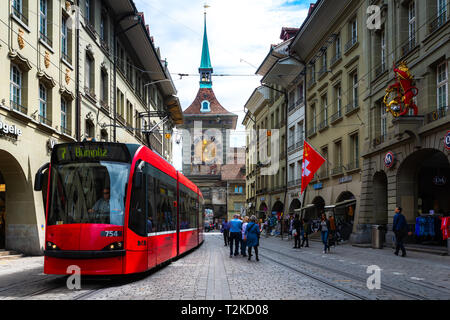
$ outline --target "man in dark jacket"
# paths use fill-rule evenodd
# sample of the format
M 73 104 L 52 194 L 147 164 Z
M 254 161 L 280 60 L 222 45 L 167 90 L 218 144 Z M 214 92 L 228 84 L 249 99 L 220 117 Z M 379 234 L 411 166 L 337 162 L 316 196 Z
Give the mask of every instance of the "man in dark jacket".
M 223 233 L 225 246 L 227 246 L 229 243 L 229 234 L 230 226 L 227 220 L 228 219 L 224 219 L 223 223 L 222 221 L 222 225 L 221 232 Z
M 407 235 L 408 231 L 408 225 L 407 225 L 405 216 L 402 213 L 402 208 L 400 207 L 396 207 L 395 212 L 396 214 L 394 215 L 393 222 L 393 232 L 395 233 L 396 241 L 396 246 L 395 255 L 398 255 L 400 248 L 402 251 L 402 257 L 406 257 L 406 252 L 405 248 L 403 244 L 404 237 Z

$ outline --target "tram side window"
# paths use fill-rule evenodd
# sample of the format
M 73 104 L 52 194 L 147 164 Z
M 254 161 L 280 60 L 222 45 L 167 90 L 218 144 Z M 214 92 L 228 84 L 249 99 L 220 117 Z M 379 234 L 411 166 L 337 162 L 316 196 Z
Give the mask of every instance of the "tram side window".
M 154 178 L 148 174 L 146 175 L 147 181 L 147 206 L 148 210 L 147 225 L 147 232 L 149 233 L 156 232 L 156 229 L 157 231 L 155 220 L 156 222 L 156 215 L 155 206 L 152 204 L 155 204 L 155 195 L 154 182 Z
M 154 201 L 155 213 L 153 221 L 154 228 L 153 229 L 154 232 L 171 231 L 176 231 L 176 210 L 174 210 L 173 204 L 176 196 L 175 179 L 171 178 L 160 171 L 153 168 L 154 182 Z
M 179 205 L 180 215 L 180 230 L 189 228 L 189 218 L 187 205 L 188 203 L 188 196 L 186 192 L 180 191 L 180 201 Z

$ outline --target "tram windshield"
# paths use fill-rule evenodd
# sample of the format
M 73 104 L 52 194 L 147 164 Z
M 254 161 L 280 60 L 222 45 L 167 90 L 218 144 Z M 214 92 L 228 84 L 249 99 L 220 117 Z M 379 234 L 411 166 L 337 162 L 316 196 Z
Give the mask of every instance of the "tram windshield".
M 54 225 L 82 223 L 109 224 L 123 226 L 125 209 L 126 190 L 130 167 L 128 163 L 124 163 L 101 161 L 99 162 L 56 164 L 52 166 L 51 177 L 50 207 L 48 213 L 47 225 Z

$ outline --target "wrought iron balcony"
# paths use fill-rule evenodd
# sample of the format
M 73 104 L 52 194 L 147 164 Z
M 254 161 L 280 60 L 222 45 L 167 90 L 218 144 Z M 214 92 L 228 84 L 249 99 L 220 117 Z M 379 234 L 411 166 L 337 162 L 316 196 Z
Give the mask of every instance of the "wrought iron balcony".
M 346 115 L 347 115 L 358 109 L 359 109 L 359 105 L 357 100 L 352 100 L 346 107 Z
M 355 160 L 347 164 L 347 171 L 355 170 L 360 168 L 359 161 L 358 159 Z
M 357 37 L 352 38 L 349 42 L 345 45 L 345 52 L 348 52 L 358 41 Z
M 307 132 L 307 136 L 310 137 L 317 133 L 315 125 L 314 127 L 309 129 Z
M 48 38 L 48 36 L 44 34 L 41 31 L 40 34 L 40 39 L 42 40 L 51 47 L 52 47 L 52 42 L 50 38 Z
M 342 119 L 342 110 L 339 110 L 331 116 L 330 120 L 331 124 L 332 124 L 337 121 L 337 120 Z
M 72 58 L 66 53 L 62 52 L 61 55 L 64 60 L 70 64 L 72 64 Z
M 10 104 L 12 108 L 13 109 L 20 112 L 20 113 L 27 114 L 27 108 L 11 100 L 10 103 Z
M 303 96 L 301 97 L 296 101 L 295 105 L 296 107 L 300 105 L 304 102 L 304 97 Z
M 373 139 L 372 143 L 373 147 L 375 147 L 386 141 L 387 137 L 387 135 L 385 134 L 378 136 Z
M 416 41 L 415 37 L 408 39 L 407 43 L 406 43 L 402 46 L 401 51 L 402 56 L 406 55 L 413 50 L 416 46 Z
M 433 111 L 426 114 L 426 123 L 430 123 L 434 121 L 438 120 L 448 115 L 448 106 L 443 106 L 445 107 L 435 108 L 437 109 Z
M 24 15 L 18 10 L 13 5 L 12 9 L 13 15 L 17 17 L 19 19 L 25 24 L 28 25 L 28 18 Z
M 48 126 L 51 126 L 52 124 L 51 120 L 41 115 L 39 115 L 38 118 L 39 118 L 39 122 L 44 124 Z
M 386 70 L 386 66 L 385 62 L 382 62 L 380 66 L 376 68 L 375 73 L 375 77 L 377 77 L 384 73 Z
M 328 119 L 324 119 L 321 123 L 320 122 L 318 128 L 319 132 L 327 128 L 328 126 Z
M 447 10 L 446 10 L 443 12 L 435 19 L 429 24 L 429 28 L 430 34 L 436 31 L 437 30 L 447 22 Z
M 70 136 L 72 134 L 71 130 L 65 127 L 62 127 L 62 125 L 60 131 L 65 134 Z
M 331 170 L 331 175 L 336 175 L 343 174 L 344 170 L 344 167 L 341 165 L 339 165 L 337 166 Z
M 336 65 L 336 62 L 340 60 L 342 56 L 341 52 L 337 52 L 335 56 L 331 58 L 330 64 L 332 67 L 335 63 Z

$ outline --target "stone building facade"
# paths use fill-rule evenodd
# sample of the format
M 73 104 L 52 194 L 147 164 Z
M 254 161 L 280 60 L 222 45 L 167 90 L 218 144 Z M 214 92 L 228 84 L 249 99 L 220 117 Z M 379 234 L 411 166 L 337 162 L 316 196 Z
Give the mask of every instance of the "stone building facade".
M 0 4 L 0 19 L 5 22 L 0 25 L 0 72 L 7 75 L 0 80 L 0 118 L 3 128 L 0 134 L 0 247 L 30 254 L 41 254 L 45 236 L 45 213 L 42 194 L 33 190 L 35 174 L 39 168 L 50 160 L 50 154 L 54 144 L 80 141 L 90 138 L 100 141 L 111 141 L 146 144 L 170 161 L 172 157 L 170 140 L 164 142 L 164 133 L 170 133 L 173 126 L 182 122 L 181 108 L 165 62 L 160 59 L 159 50 L 155 47 L 143 17 L 131 0 L 100 1 L 84 0 L 77 1 L 47 0 L 38 1 L 24 0 L 7 0 Z M 143 134 L 159 122 L 160 126 L 149 135 Z

